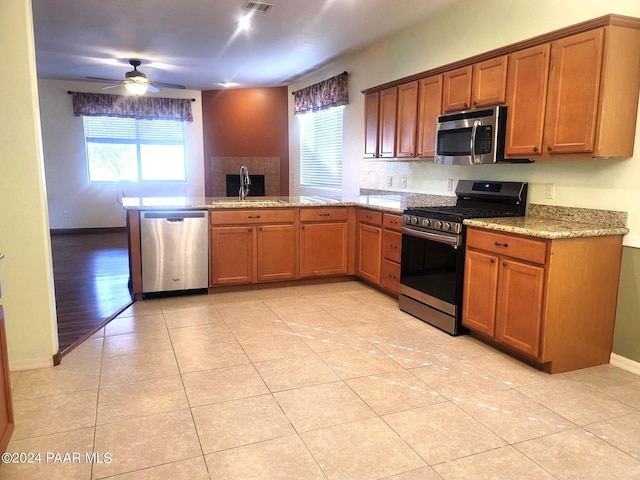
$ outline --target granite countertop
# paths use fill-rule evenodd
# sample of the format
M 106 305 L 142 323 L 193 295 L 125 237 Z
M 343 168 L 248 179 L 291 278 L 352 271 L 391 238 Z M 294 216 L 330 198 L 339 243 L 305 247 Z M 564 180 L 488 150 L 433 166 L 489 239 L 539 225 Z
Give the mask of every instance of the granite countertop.
M 313 196 L 254 197 L 248 197 L 244 202 L 234 197 L 203 197 L 199 198 L 181 197 L 126 197 L 122 199 L 122 205 L 127 210 L 192 209 L 235 209 L 258 208 L 316 207 L 323 206 L 365 206 L 370 208 L 400 215 L 407 205 L 400 195 L 358 195 L 356 196 L 339 196 L 335 197 Z
M 473 219 L 464 220 L 465 225 L 534 237 L 548 239 L 557 239 L 617 235 L 626 235 L 630 231 L 626 226 L 627 212 L 565 207 L 547 206 L 531 204 L 529 207 L 527 216 L 519 217 Z

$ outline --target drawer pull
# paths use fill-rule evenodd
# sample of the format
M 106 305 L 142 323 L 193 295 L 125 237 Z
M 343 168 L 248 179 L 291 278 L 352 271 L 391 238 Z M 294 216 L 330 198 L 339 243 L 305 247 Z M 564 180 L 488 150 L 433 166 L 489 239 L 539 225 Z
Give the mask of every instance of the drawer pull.
M 248 228 L 248 232 L 252 232 L 254 230 L 252 228 Z
M 493 258 L 491 258 L 490 261 L 491 264 L 494 264 L 495 263 L 495 259 Z
M 366 215 L 366 218 L 370 220 L 374 219 L 373 218 L 373 216 L 371 215 Z
M 495 243 L 494 241 L 494 245 L 498 247 L 502 247 L 506 248 L 508 247 L 508 243 L 500 243 L 496 241 Z
M 261 218 L 261 216 L 259 215 L 249 215 L 248 218 L 251 219 Z
M 322 213 L 318 215 L 321 217 L 328 217 L 331 215 L 328 213 Z
M 395 220 L 391 220 L 390 223 L 390 224 L 395 225 L 399 224 L 397 223 L 399 222 Z
M 396 275 L 389 273 L 388 276 L 393 279 L 396 279 L 397 278 Z
M 390 248 L 397 249 L 398 249 L 398 246 L 394 244 L 390 244 Z
M 502 265 L 504 266 L 502 267 L 507 267 L 507 263 L 505 260 Z

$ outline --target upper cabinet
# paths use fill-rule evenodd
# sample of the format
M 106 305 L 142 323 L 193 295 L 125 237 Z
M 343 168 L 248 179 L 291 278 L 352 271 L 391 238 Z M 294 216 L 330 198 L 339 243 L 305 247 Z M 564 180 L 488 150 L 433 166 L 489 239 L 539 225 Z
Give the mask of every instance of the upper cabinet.
M 505 152 L 506 158 L 631 157 L 633 153 L 640 88 L 640 19 L 611 14 L 451 64 L 365 91 L 365 157 L 414 158 L 434 157 L 436 116 L 441 113 L 500 105 L 507 105 L 507 134 Z
M 508 123 L 505 156 L 516 157 L 520 156 L 555 158 L 570 156 L 606 157 L 611 156 L 632 157 L 640 79 L 640 30 L 612 25 L 581 33 L 511 54 L 511 62 L 508 85 Z
M 450 71 L 444 73 L 443 106 L 443 111 L 450 112 L 495 105 L 504 104 L 506 99 L 508 55 L 495 58 Z

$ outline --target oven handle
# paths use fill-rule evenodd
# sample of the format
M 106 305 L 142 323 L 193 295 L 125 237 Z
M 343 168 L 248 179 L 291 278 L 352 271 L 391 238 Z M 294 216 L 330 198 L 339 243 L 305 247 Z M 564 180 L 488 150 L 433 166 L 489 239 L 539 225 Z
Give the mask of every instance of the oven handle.
M 428 240 L 431 240 L 439 243 L 443 243 L 457 247 L 461 244 L 461 235 L 451 235 L 428 232 L 414 229 L 409 227 L 403 226 L 401 230 L 402 233 L 408 235 Z

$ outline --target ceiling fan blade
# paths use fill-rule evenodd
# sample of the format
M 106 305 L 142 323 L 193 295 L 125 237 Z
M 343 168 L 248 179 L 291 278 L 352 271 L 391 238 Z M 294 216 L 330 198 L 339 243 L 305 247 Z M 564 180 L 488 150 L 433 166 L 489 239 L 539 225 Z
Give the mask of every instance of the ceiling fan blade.
M 160 91 L 157 87 L 152 84 L 148 84 L 147 86 L 147 90 L 152 93 L 157 93 Z
M 98 81 L 109 82 L 121 82 L 121 80 L 109 78 L 94 77 L 88 76 L 87 75 L 86 79 Z
M 176 84 L 168 83 L 153 81 L 152 83 L 157 87 L 163 88 L 180 89 L 186 89 L 186 87 L 185 86 Z
M 122 86 L 122 83 L 118 83 L 118 84 L 109 85 L 101 88 L 101 90 L 104 90 L 118 87 Z

